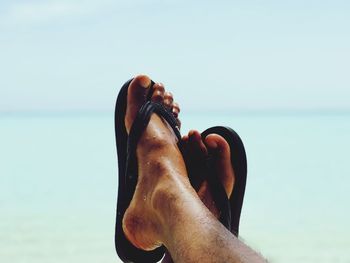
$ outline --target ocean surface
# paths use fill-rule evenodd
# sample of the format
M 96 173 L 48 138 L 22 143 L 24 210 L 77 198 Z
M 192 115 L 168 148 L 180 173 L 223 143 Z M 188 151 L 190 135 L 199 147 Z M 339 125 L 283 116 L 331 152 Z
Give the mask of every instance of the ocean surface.
M 0 115 L 0 263 L 52 263 L 57 262 L 74 263 L 119 262 L 114 250 L 114 225 L 117 190 L 117 167 L 113 118 L 113 114 L 65 114 Z M 214 125 L 225 125 L 233 127 L 241 136 L 245 144 L 248 158 L 248 181 L 240 228 L 241 239 L 272 262 L 291 263 L 350 263 L 350 114 L 252 114 L 226 114 L 193 113 L 182 117 L 184 133 L 193 128 L 201 130 Z

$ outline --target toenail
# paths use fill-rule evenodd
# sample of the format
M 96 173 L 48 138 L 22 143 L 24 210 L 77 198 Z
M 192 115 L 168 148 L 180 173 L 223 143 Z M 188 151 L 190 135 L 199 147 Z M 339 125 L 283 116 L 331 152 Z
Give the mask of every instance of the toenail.
M 177 110 L 179 112 L 180 112 L 180 108 L 178 104 L 179 103 L 173 103 L 173 108 Z
M 165 97 L 167 97 L 169 99 L 173 100 L 173 96 L 172 93 L 168 92 L 165 92 Z
M 162 99 L 162 95 L 160 91 L 156 91 L 153 96 L 154 98 L 158 99 Z
M 150 87 L 151 83 L 151 81 L 148 77 L 144 76 L 146 77 L 142 77 L 139 81 L 140 86 L 145 87 L 143 88 L 147 88 Z

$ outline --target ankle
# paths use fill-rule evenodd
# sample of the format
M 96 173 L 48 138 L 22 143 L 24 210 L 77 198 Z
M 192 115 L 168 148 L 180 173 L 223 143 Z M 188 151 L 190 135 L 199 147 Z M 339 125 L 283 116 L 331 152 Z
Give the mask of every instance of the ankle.
M 154 192 L 152 196 L 151 203 L 151 205 L 153 209 L 157 214 L 162 215 L 164 211 L 171 211 L 173 207 L 176 203 L 178 199 L 178 192 L 174 191 L 174 186 L 172 186 L 171 182 L 167 182 L 162 185 L 158 185 Z
M 158 184 L 152 193 L 151 204 L 152 209 L 164 225 L 170 225 L 173 219 L 178 217 L 178 213 L 182 211 L 186 202 L 191 199 L 193 195 L 197 196 L 196 195 L 195 191 L 191 191 L 191 187 L 189 181 L 185 177 L 173 175 L 168 175 L 166 179 Z

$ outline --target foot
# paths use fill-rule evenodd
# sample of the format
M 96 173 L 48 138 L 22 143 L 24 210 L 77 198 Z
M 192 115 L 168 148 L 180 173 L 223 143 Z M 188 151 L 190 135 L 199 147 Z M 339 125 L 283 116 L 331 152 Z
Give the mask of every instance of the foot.
M 183 191 L 191 188 L 187 175 L 185 165 L 181 154 L 177 146 L 177 139 L 169 129 L 167 123 L 157 115 L 153 114 L 147 127 L 139 140 L 136 153 L 138 162 L 138 180 L 132 200 L 124 215 L 123 222 L 123 230 L 125 235 L 132 244 L 137 247 L 144 250 L 152 250 L 162 245 L 162 239 L 164 228 L 161 227 L 164 219 L 163 213 L 169 210 L 169 203 L 167 200 L 173 198 Z M 134 78 L 128 87 L 127 105 L 125 120 L 126 129 L 129 133 L 133 122 L 140 108 L 144 103 L 150 89 L 151 81 L 147 76 L 141 75 Z M 172 95 L 165 92 L 163 84 L 155 84 L 152 90 L 153 94 L 151 100 L 155 102 L 162 103 L 172 110 L 174 114 L 178 118 L 179 111 L 178 106 L 173 103 Z
M 216 170 L 220 180 L 224 187 L 224 188 L 229 199 L 233 190 L 235 177 L 230 158 L 230 148 L 227 142 L 222 136 L 215 134 L 208 135 L 203 142 L 200 134 L 197 130 L 192 130 L 182 138 L 184 150 L 183 150 L 188 172 L 195 179 L 191 182 L 196 190 L 199 197 L 203 203 L 216 218 L 220 218 L 220 212 L 215 204 L 210 186 L 207 181 L 203 179 L 206 172 L 205 161 L 209 154 L 214 155 L 216 162 Z M 167 251 L 161 263 L 172 263 L 173 261 L 169 253 Z
M 220 214 L 213 200 L 210 186 L 207 181 L 203 179 L 206 172 L 205 167 L 205 161 L 208 157 L 209 153 L 214 157 L 215 163 L 215 169 L 229 199 L 233 190 L 235 178 L 233 168 L 231 163 L 230 148 L 227 142 L 222 136 L 215 134 L 208 135 L 203 141 L 199 132 L 195 130 L 191 130 L 188 135 L 183 137 L 185 152 L 185 158 L 187 165 L 189 168 L 189 174 L 196 177 L 196 188 L 198 195 L 202 201 L 215 216 L 219 218 Z

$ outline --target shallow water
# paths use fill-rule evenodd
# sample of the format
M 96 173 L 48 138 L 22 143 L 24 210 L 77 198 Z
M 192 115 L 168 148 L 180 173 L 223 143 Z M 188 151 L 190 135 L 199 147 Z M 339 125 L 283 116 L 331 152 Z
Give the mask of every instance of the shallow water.
M 118 262 L 115 252 L 113 240 L 117 178 L 117 171 L 113 119 L 111 114 L 67 114 L 63 115 L 21 115 L 0 117 L 0 205 L 1 209 L 0 232 L 0 262 L 28 263 L 73 262 Z M 241 136 L 246 145 L 249 172 L 245 202 L 242 213 L 240 233 L 243 240 L 264 255 L 272 262 L 340 262 L 350 262 L 350 226 L 349 192 L 350 180 L 349 155 L 350 143 L 350 115 L 292 114 L 279 115 L 267 114 L 208 114 L 202 115 L 188 114 L 183 119 L 183 131 L 195 127 L 202 130 L 210 126 L 223 124 L 233 127 Z

